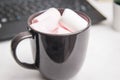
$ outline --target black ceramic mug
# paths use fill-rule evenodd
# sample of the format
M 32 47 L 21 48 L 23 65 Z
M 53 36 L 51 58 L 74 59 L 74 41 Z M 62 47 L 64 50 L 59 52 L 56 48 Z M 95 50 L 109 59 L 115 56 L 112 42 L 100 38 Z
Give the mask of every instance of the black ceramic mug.
M 39 32 L 35 30 L 30 27 L 31 21 L 32 19 L 38 15 L 43 13 L 44 11 L 33 14 L 28 20 L 28 31 L 24 32 L 22 32 L 15 37 L 12 41 L 11 47 L 12 49 L 12 53 L 14 58 L 17 63 L 23 67 L 31 69 L 36 69 L 40 71 L 42 75 L 49 79 L 56 80 L 66 80 L 74 76 L 80 69 L 83 63 L 85 58 L 86 52 L 89 36 L 89 32 L 90 22 L 91 24 L 89 17 L 85 14 L 81 12 L 76 12 L 79 16 L 83 17 L 88 23 L 87 27 L 84 30 L 75 32 L 73 33 L 57 35 L 59 34 L 50 34 Z M 22 40 L 26 39 L 28 38 L 32 38 L 34 41 L 35 47 L 36 47 L 34 51 L 35 51 L 35 63 L 33 64 L 25 63 L 20 61 L 17 56 L 16 53 L 16 49 L 18 45 Z M 59 9 L 60 13 L 62 14 L 64 10 L 65 9 Z

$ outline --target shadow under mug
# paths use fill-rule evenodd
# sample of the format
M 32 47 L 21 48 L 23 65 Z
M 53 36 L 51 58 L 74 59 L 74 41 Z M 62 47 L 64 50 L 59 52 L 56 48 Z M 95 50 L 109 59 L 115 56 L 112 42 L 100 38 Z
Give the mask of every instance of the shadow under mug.
M 28 22 L 28 31 L 24 32 L 22 32 L 13 38 L 11 45 L 12 53 L 13 57 L 18 64 L 23 67 L 31 69 L 36 69 L 40 71 L 42 75 L 48 79 L 57 80 L 66 80 L 74 76 L 75 76 L 80 69 L 84 61 L 86 53 L 88 43 L 89 35 L 89 29 L 91 22 L 90 18 L 85 14 L 81 12 L 77 11 L 79 12 L 76 11 L 77 14 L 85 19 L 88 23 L 87 27 L 84 30 L 73 33 L 67 34 L 60 34 L 62 35 L 54 34 L 50 34 L 39 32 L 35 30 L 30 27 L 31 21 L 33 18 L 43 13 L 45 11 L 41 11 L 41 12 L 36 13 L 29 17 Z M 23 40 L 28 38 L 32 38 L 34 42 L 32 43 L 36 45 L 35 48 L 37 50 L 32 50 L 36 52 L 32 54 L 35 55 L 35 63 L 31 64 L 22 62 L 18 59 L 16 51 L 18 44 Z M 62 15 L 64 9 L 58 9 Z

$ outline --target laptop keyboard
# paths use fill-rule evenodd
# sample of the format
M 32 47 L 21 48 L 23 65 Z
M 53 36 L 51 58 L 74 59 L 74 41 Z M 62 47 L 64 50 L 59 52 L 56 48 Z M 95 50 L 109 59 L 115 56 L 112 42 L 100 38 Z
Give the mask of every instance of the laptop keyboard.
M 20 22 L 22 21 L 26 21 L 28 17 L 32 14 L 41 10 L 47 9 L 51 7 L 62 8 L 70 8 L 74 10 L 77 10 L 85 12 L 91 19 L 92 20 L 92 24 L 96 24 L 102 21 L 103 20 L 107 19 L 101 14 L 86 1 L 82 0 L 12 0 L 8 2 L 0 2 L 0 42 L 1 40 L 10 39 L 15 35 L 22 31 L 25 31 L 26 29 L 27 28 L 22 29 L 22 27 L 20 31 L 18 29 L 18 31 L 16 30 L 18 32 L 14 32 L 15 30 L 14 30 L 15 28 L 14 27 L 18 25 L 17 24 L 18 22 L 22 24 L 26 24 L 24 23 Z M 11 26 L 15 26 L 13 27 L 13 31 L 9 31 L 11 27 Z M 14 22 L 17 22 L 15 25 Z M 24 25 L 22 26 L 26 27 Z M 5 29 L 4 27 L 5 24 Z M 9 25 L 10 23 L 11 25 Z
M 0 3 L 0 14 L 1 12 L 0 16 L 0 20 L 1 18 L 0 22 L 3 23 L 9 22 L 17 20 L 19 20 L 23 19 L 24 16 L 28 16 L 38 11 L 46 9 L 51 7 L 55 7 L 57 8 L 61 5 L 62 8 L 63 7 L 67 7 L 71 8 L 75 10 L 75 6 L 74 8 L 70 5 L 72 5 L 74 4 L 70 1 L 69 3 L 71 2 L 71 4 L 69 4 L 66 6 L 66 4 L 61 4 L 61 2 L 63 1 L 61 0 L 49 0 L 49 2 L 47 2 L 43 0 L 24 0 L 26 1 L 15 2 L 17 1 L 6 3 Z M 67 2 L 64 3 L 68 3 L 68 1 L 69 0 L 66 0 Z M 60 4 L 55 4 L 58 3 Z
M 21 20 L 25 17 L 23 16 L 28 16 L 33 13 L 39 10 L 43 10 L 42 9 L 42 5 L 40 8 L 40 9 L 38 7 L 40 2 L 38 3 L 39 2 L 34 3 L 36 2 L 32 0 L 28 0 L 26 1 L 18 2 L 18 4 L 15 0 L 15 2 L 3 3 L 0 4 L 0 14 L 1 12 L 0 17 L 1 20 L 0 21 L 2 23 L 13 22 L 11 21 Z

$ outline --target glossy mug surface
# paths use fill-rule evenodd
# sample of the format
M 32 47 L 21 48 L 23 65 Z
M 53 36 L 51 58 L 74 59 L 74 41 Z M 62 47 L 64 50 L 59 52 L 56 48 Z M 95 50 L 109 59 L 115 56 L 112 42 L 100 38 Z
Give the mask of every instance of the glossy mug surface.
M 90 22 L 91 24 L 89 17 L 85 14 L 81 12 L 76 12 L 79 16 L 83 17 L 88 23 L 87 27 L 83 30 L 78 32 L 76 32 L 69 34 L 55 35 L 57 34 L 48 34 L 36 31 L 30 28 L 31 20 L 38 15 L 43 13 L 44 11 L 33 14 L 28 20 L 28 31 L 24 32 L 22 32 L 15 37 L 12 41 L 12 43 L 11 45 L 13 57 L 17 63 L 23 67 L 31 69 L 36 69 L 40 71 L 42 75 L 49 79 L 54 80 L 67 80 L 74 76 L 75 76 L 82 66 L 83 63 L 86 55 L 86 53 L 89 37 L 89 32 Z M 35 55 L 35 62 L 34 64 L 24 63 L 20 61 L 19 60 L 17 55 L 16 54 L 16 47 L 18 46 L 19 42 L 25 39 L 28 38 L 32 38 L 34 42 L 32 43 L 36 45 L 35 48 L 35 54 L 32 55 Z M 59 9 L 60 13 L 62 14 L 64 10 L 65 9 Z

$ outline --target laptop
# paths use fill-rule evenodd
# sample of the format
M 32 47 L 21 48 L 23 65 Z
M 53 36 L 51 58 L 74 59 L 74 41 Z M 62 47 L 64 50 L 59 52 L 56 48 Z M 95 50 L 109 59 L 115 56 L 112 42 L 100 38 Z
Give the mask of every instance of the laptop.
M 60 8 L 69 8 L 71 9 L 85 12 L 91 19 L 92 21 L 92 25 L 96 24 L 106 19 L 106 17 L 104 16 L 89 3 L 88 1 L 84 0 L 0 0 L 0 41 L 2 41 L 11 40 L 15 35 L 19 33 L 27 30 L 27 20 L 30 15 L 41 10 L 47 9 L 51 7 Z

